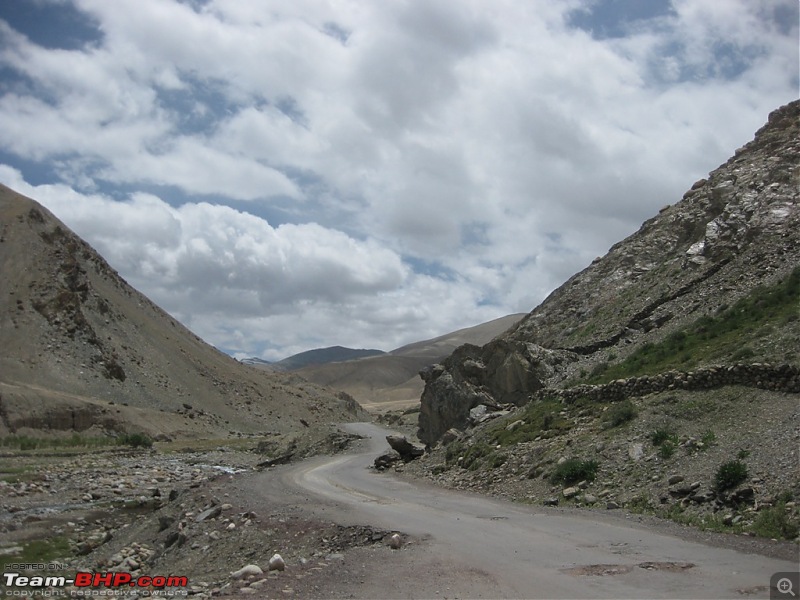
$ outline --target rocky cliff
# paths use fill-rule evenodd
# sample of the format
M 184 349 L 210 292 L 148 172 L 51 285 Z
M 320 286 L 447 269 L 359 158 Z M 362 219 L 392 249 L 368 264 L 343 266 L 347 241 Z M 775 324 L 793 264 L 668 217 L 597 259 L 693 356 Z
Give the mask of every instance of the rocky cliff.
M 780 305 L 781 323 L 759 312 L 758 295 L 783 283 L 800 263 L 800 104 L 799 100 L 772 112 L 766 125 L 727 162 L 690 187 L 679 202 L 665 207 L 633 234 L 560 287 L 507 334 L 483 348 L 463 346 L 441 364 L 421 373 L 426 385 L 422 397 L 418 436 L 428 444 L 434 444 L 449 427 L 464 428 L 469 424 L 469 410 L 479 405 L 526 404 L 537 390 L 595 381 L 605 372 L 632 375 L 658 372 L 659 365 L 677 369 L 740 363 L 744 357 L 755 363 L 798 364 L 799 310 L 796 297 Z M 674 360 L 648 361 L 644 358 L 654 348 L 673 348 Z M 734 322 L 745 309 L 761 314 L 738 327 Z M 712 339 L 703 332 L 721 328 L 726 332 Z

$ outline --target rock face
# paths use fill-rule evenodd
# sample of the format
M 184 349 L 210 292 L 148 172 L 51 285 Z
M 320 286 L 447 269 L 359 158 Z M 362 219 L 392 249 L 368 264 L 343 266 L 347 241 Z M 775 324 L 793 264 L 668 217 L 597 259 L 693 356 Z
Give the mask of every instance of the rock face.
M 425 383 L 419 420 L 419 436 L 426 444 L 434 444 L 449 427 L 466 428 L 470 409 L 479 405 L 524 404 L 539 390 L 556 387 L 612 357 L 620 360 L 646 343 L 655 343 L 699 317 L 713 315 L 750 293 L 756 286 L 772 284 L 788 276 L 800 261 L 800 100 L 771 112 L 768 123 L 756 133 L 754 140 L 738 150 L 732 158 L 690 188 L 679 202 L 663 209 L 636 232 L 556 290 L 513 329 L 484 347 L 462 346 L 440 364 L 420 373 Z M 784 365 L 787 361 L 786 348 L 798 345 L 793 331 L 776 331 L 767 331 L 755 351 L 754 362 Z M 716 363 L 735 363 L 730 356 L 717 356 Z

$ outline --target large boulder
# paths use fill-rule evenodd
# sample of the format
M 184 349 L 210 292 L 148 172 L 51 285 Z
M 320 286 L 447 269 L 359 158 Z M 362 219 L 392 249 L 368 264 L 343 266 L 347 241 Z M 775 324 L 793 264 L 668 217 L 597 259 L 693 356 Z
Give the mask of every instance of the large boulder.
M 382 454 L 375 458 L 374 465 L 377 470 L 382 471 L 393 466 L 397 463 L 403 461 L 401 456 L 396 450 L 390 450 Z
M 418 438 L 428 445 L 434 445 L 449 428 L 463 429 L 470 425 L 470 411 L 480 405 L 496 409 L 505 404 L 521 405 L 527 403 L 532 393 L 540 389 L 565 357 L 563 352 L 550 351 L 534 344 L 497 339 L 482 347 L 467 344 L 460 347 L 441 364 L 435 365 L 419 373 L 426 385 L 421 398 Z
M 404 462 L 408 462 L 417 458 L 423 455 L 425 451 L 424 446 L 410 442 L 405 436 L 395 435 L 387 435 L 386 439 L 392 449 L 398 453 Z

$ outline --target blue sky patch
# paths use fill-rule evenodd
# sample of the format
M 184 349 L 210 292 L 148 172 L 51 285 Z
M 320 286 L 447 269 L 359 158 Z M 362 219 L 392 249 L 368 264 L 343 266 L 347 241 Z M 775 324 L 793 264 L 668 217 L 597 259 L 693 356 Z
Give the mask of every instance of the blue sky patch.
M 587 31 L 596 39 L 604 39 L 625 37 L 631 33 L 631 28 L 644 21 L 669 15 L 674 13 L 670 2 L 666 0 L 597 0 L 588 7 L 575 10 L 568 15 L 568 25 Z
M 86 14 L 76 9 L 71 3 L 51 1 L 5 0 L 0 3 L 0 19 L 4 20 L 13 28 L 27 37 L 36 44 L 49 49 L 77 50 L 91 44 L 99 43 L 103 37 L 102 33 Z

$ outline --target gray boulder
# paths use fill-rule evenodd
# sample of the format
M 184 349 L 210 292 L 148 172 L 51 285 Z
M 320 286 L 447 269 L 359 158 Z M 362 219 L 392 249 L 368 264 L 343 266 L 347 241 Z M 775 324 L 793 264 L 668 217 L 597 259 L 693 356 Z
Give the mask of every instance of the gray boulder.
M 424 446 L 410 442 L 405 436 L 395 435 L 387 435 L 386 439 L 392 449 L 398 453 L 404 462 L 408 462 L 417 458 L 423 455 L 425 451 Z

